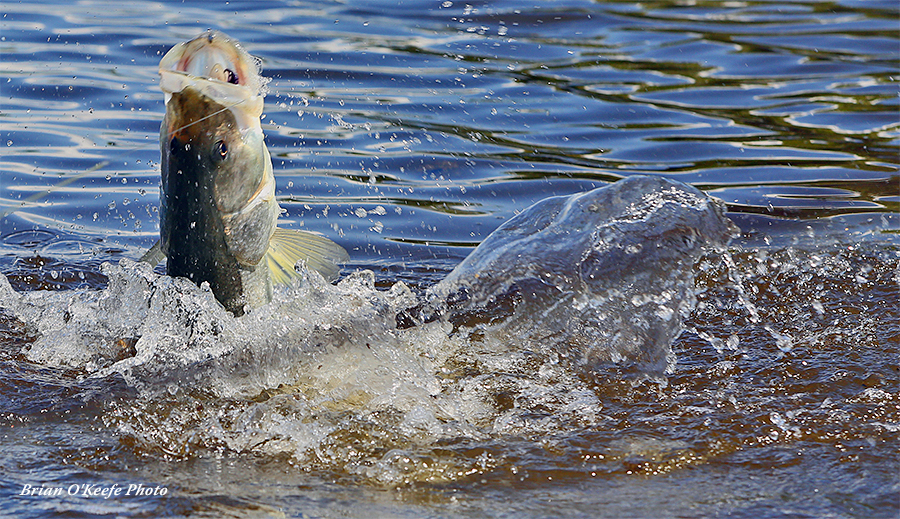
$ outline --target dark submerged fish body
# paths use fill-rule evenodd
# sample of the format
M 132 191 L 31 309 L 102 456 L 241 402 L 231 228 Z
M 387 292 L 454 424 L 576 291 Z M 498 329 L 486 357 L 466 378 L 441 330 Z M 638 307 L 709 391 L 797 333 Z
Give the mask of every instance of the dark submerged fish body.
M 346 251 L 328 239 L 310 233 L 278 229 L 276 223 L 281 210 L 275 199 L 271 159 L 265 144 L 260 122 L 263 105 L 263 82 L 255 62 L 235 41 L 220 33 L 210 32 L 171 49 L 160 63 L 161 87 L 166 95 L 166 114 L 160 130 L 161 167 L 160 228 L 159 255 L 152 250 L 144 257 L 151 263 L 158 262 L 160 254 L 167 256 L 167 274 L 189 278 L 198 284 L 208 282 L 217 299 L 233 314 L 242 315 L 247 307 L 261 306 L 271 300 L 273 284 L 289 282 L 296 274 L 293 268 L 296 262 L 302 260 L 329 279 L 337 276 L 339 263 L 348 260 Z

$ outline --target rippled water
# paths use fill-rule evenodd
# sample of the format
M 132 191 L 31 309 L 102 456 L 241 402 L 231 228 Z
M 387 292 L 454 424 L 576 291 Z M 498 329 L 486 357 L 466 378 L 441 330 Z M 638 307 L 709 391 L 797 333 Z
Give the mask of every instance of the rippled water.
M 0 272 L 43 313 L 30 326 L 18 296 L 3 291 L 0 322 L 0 483 L 4 512 L 23 518 L 49 515 L 202 516 L 597 517 L 896 517 L 900 506 L 900 273 L 900 145 L 897 2 L 566 2 L 553 3 L 357 2 L 149 3 L 3 3 L 0 21 Z M 709 251 L 692 270 L 697 291 L 684 331 L 671 346 L 676 362 L 666 376 L 639 383 L 610 366 L 591 372 L 520 348 L 515 335 L 464 337 L 439 320 L 411 327 L 393 314 L 443 277 L 497 226 L 538 199 L 581 192 L 636 174 L 660 175 L 692 184 L 724 202 L 742 233 L 725 252 Z M 277 330 L 217 313 L 207 294 L 153 273 L 101 263 L 138 258 L 158 233 L 158 128 L 164 111 L 155 68 L 166 49 L 211 27 L 225 31 L 262 59 L 263 74 L 271 78 L 263 126 L 274 161 L 284 226 L 321 231 L 351 252 L 344 283 L 333 289 L 311 283 L 281 294 L 281 310 L 318 327 Z M 104 338 L 146 322 L 124 305 L 91 306 L 94 300 L 126 301 L 137 278 L 188 306 L 159 304 L 148 329 L 178 337 L 190 315 L 194 349 L 126 370 L 144 342 L 122 333 L 103 358 L 84 356 Z M 344 350 L 294 352 L 254 344 L 246 361 L 218 364 L 189 356 L 225 350 L 242 337 L 294 337 L 301 329 L 329 345 L 343 329 Z M 18 496 L 24 485 L 165 485 L 166 497 L 104 498 Z M 329 299 L 358 302 L 329 311 Z

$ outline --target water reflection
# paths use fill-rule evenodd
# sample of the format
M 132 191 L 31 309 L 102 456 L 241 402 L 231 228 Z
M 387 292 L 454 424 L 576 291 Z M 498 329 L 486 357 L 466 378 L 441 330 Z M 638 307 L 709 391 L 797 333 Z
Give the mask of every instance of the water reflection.
M 517 378 L 498 368 L 455 394 L 478 427 L 496 427 L 495 437 L 468 430 L 467 441 L 430 441 L 424 431 L 456 427 L 411 409 L 353 414 L 359 395 L 305 388 L 318 407 L 304 408 L 285 391 L 203 407 L 183 395 L 154 403 L 132 398 L 129 388 L 79 383 L 82 374 L 28 363 L 20 352 L 35 336 L 0 311 L 0 398 L 7 441 L 0 463 L 12 486 L 25 483 L 23 472 L 66 480 L 140 478 L 179 489 L 161 513 L 158 501 L 136 501 L 125 514 L 235 516 L 283 510 L 290 515 L 453 515 L 479 517 L 502 510 L 530 516 L 572 514 L 643 515 L 763 515 L 888 516 L 896 509 L 894 486 L 897 384 L 896 248 L 900 234 L 900 120 L 897 116 L 897 9 L 894 2 L 567 2 L 524 7 L 520 2 L 384 2 L 314 3 L 302 1 L 193 5 L 175 2 L 5 4 L 0 26 L 0 268 L 13 286 L 49 303 L 58 293 L 35 293 L 37 289 L 96 291 L 107 284 L 100 263 L 138 257 L 158 233 L 158 128 L 163 106 L 155 71 L 162 52 L 211 26 L 226 31 L 262 59 L 270 84 L 264 124 L 287 226 L 322 232 L 344 245 L 355 259 L 348 271 L 371 267 L 382 290 L 402 279 L 415 291 L 433 285 L 501 223 L 539 198 L 585 191 L 633 174 L 663 175 L 690 183 L 724 201 L 742 231 L 729 262 L 701 261 L 699 306 L 673 347 L 679 359 L 666 385 L 633 386 L 613 374 L 587 379 L 529 357 L 473 355 L 450 362 L 440 380 L 451 386 L 487 363 L 531 374 Z M 335 425 L 318 450 L 283 455 L 284 442 L 253 443 L 282 427 L 301 432 L 323 424 Z M 8 512 L 25 517 L 69 504 L 15 501 Z M 398 378 L 389 369 L 375 374 L 384 395 Z M 217 420 L 242 433 L 228 439 L 207 426 Z M 379 484 L 397 484 L 402 490 L 381 494 Z M 269 448 L 279 455 L 245 455 Z M 371 349 L 351 351 L 370 359 Z
M 323 11 L 264 4 L 242 14 L 242 20 L 269 23 L 264 34 L 248 28 L 248 47 L 263 58 L 266 73 L 274 78 L 267 108 L 268 135 L 286 202 L 322 196 L 331 203 L 380 197 L 430 209 L 415 217 L 436 220 L 431 227 L 453 227 L 449 219 L 477 185 L 526 177 L 543 179 L 539 195 L 567 193 L 586 184 L 553 181 L 574 178 L 600 182 L 637 173 L 668 174 L 701 185 L 714 183 L 736 210 L 808 217 L 863 210 L 896 212 L 896 115 L 893 104 L 892 18 L 876 7 L 811 3 L 780 6 L 779 14 L 761 6 L 682 6 L 676 3 L 654 2 L 638 6 L 626 3 L 588 4 L 526 10 L 506 4 L 427 6 L 407 12 L 402 25 L 370 6 L 320 6 Z M 181 21 L 198 12 L 149 9 L 148 30 L 137 40 L 108 27 L 80 26 L 81 18 L 68 18 L 67 30 L 47 39 L 27 26 L 27 14 L 13 9 L 6 23 L 23 29 L 6 42 L 6 116 L 17 124 L 3 129 L 10 153 L 3 160 L 6 205 L 108 159 L 104 175 L 132 175 L 151 194 L 140 203 L 155 206 L 155 144 L 160 102 L 153 73 L 158 55 L 181 29 L 160 30 L 151 20 Z M 145 234 L 103 207 L 133 196 L 92 179 L 81 184 L 82 193 L 57 191 L 29 210 L 70 229 L 74 206 L 96 206 L 100 227 L 122 234 L 124 242 L 143 241 Z M 413 187 L 432 182 L 433 177 L 451 179 L 464 189 L 422 199 L 379 191 L 392 185 Z M 859 193 L 859 204 L 815 196 L 816 183 L 796 184 L 803 179 Z M 316 194 L 315 182 L 325 176 L 335 195 Z M 516 208 L 501 200 L 493 213 L 504 219 Z M 303 47 L 280 45 L 275 34 L 291 34 Z M 20 215 L 7 222 L 12 230 L 36 219 Z M 754 192 L 743 188 L 751 178 L 768 180 Z M 518 207 L 541 197 L 537 195 L 515 203 Z M 309 214 L 294 205 L 292 215 Z

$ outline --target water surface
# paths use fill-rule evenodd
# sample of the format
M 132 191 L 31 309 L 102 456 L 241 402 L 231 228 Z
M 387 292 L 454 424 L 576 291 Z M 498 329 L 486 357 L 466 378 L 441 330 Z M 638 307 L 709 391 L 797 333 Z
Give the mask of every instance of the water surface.
M 0 322 L 0 461 L 3 510 L 18 517 L 117 515 L 140 516 L 633 517 L 896 517 L 900 501 L 900 369 L 898 210 L 900 206 L 897 6 L 895 2 L 565 2 L 536 3 L 380 2 L 126 3 L 4 3 L 0 20 L 0 269 L 13 287 L 49 313 L 39 315 L 58 338 L 40 360 L 33 352 L 42 332 L 12 314 L 18 298 L 5 291 Z M 164 108 L 155 68 L 167 49 L 211 27 L 243 41 L 270 79 L 263 126 L 274 162 L 283 225 L 324 233 L 351 252 L 344 283 L 334 290 L 312 284 L 282 294 L 282 307 L 315 324 L 347 331 L 347 349 L 289 355 L 264 345 L 243 364 L 250 378 L 207 362 L 202 383 L 125 369 L 123 354 L 82 356 L 99 326 L 136 326 L 146 315 L 118 319 L 114 307 L 90 316 L 94 298 L 123 302 L 116 280 L 149 279 L 190 306 L 202 352 L 229 348 L 228 334 L 283 333 L 257 322 L 231 323 L 202 293 L 117 262 L 138 258 L 158 234 L 158 130 Z M 711 250 L 695 266 L 696 303 L 673 345 L 674 367 L 665 376 L 638 384 L 613 366 L 592 371 L 519 349 L 517 340 L 463 337 L 436 321 L 412 328 L 397 327 L 393 312 L 442 278 L 504 221 L 544 197 L 582 192 L 637 174 L 664 176 L 691 184 L 725 203 L 741 232 L 726 251 Z M 167 487 L 167 495 L 107 499 L 19 496 L 24 485 L 133 484 Z M 193 374 L 188 354 L 142 368 Z M 185 325 L 162 304 L 151 318 L 160 331 Z M 310 368 L 309 380 L 280 385 L 297 366 Z M 358 300 L 360 314 L 323 303 Z M 128 352 L 136 338 L 122 335 L 121 351 Z

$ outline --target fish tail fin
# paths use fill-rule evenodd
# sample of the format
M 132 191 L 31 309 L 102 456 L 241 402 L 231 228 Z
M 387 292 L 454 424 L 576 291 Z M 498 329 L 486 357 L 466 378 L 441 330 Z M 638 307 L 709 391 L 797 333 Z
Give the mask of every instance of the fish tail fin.
M 345 249 L 327 238 L 309 232 L 286 229 L 276 228 L 270 240 L 266 258 L 273 284 L 286 284 L 299 275 L 293 268 L 298 261 L 303 260 L 309 269 L 314 270 L 330 281 L 337 279 L 340 269 L 338 264 L 349 261 L 349 256 Z

